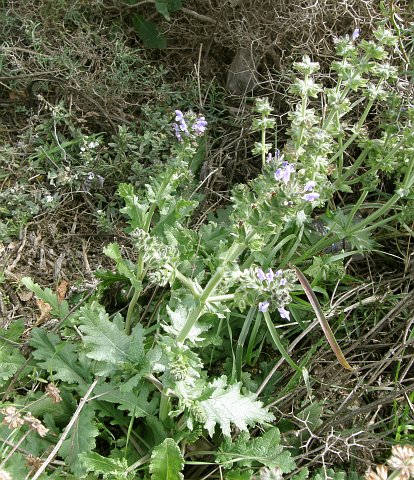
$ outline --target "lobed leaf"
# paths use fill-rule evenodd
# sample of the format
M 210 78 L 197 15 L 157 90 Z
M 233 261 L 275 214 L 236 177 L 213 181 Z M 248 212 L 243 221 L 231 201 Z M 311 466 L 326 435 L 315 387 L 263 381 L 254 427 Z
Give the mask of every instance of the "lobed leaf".
M 83 342 L 87 350 L 86 356 L 99 362 L 99 375 L 106 376 L 115 369 L 120 367 L 126 362 L 130 362 L 137 366 L 144 358 L 144 335 L 142 325 L 137 325 L 132 331 L 130 336 L 125 333 L 123 319 L 118 315 L 111 321 L 108 314 L 102 306 L 96 302 L 92 302 L 91 304 L 85 307 L 81 308 L 80 313 L 79 320 L 82 324 L 78 327 L 84 335 Z
M 75 383 L 82 385 L 90 382 L 90 374 L 89 370 L 83 367 L 78 360 L 77 346 L 69 341 L 62 341 L 59 336 L 51 332 L 47 332 L 43 329 L 39 328 L 34 328 L 31 333 L 30 344 L 34 349 L 33 356 L 36 360 L 39 360 L 38 365 L 45 370 L 53 372 L 54 379 L 58 379 L 71 384 Z
M 228 386 L 226 381 L 226 377 L 223 376 L 209 384 L 207 388 L 213 388 L 210 398 L 200 401 L 199 405 L 205 417 L 204 427 L 208 430 L 210 436 L 213 436 L 215 425 L 219 425 L 222 431 L 225 436 L 231 436 L 230 425 L 233 424 L 242 431 L 248 431 L 247 426 L 274 420 L 274 416 L 263 406 L 262 402 L 256 400 L 256 396 L 252 393 L 242 394 L 240 392 L 241 382 Z
M 102 474 L 104 478 L 108 478 L 112 479 L 114 475 L 123 475 L 127 467 L 127 463 L 126 459 L 119 459 L 104 457 L 95 452 L 89 452 L 80 454 L 80 460 L 83 466 L 87 472 L 93 472 L 96 474 Z
M 280 443 L 280 434 L 278 428 L 274 427 L 264 433 L 262 437 L 250 438 L 250 434 L 241 434 L 238 439 L 234 442 L 226 438 L 219 450 L 218 461 L 229 467 L 235 462 L 242 466 L 250 467 L 253 463 L 257 462 L 269 468 L 279 468 L 283 474 L 294 470 L 295 464 L 288 451 L 284 450 Z

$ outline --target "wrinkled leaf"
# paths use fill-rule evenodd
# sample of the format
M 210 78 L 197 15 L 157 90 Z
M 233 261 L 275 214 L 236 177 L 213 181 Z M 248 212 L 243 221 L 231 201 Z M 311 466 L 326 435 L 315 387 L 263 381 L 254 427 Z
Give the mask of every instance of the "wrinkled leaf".
M 38 366 L 49 372 L 53 372 L 54 379 L 58 379 L 70 384 L 75 383 L 82 385 L 90 382 L 90 372 L 86 369 L 82 367 L 78 360 L 77 346 L 69 341 L 62 341 L 59 336 L 51 332 L 47 332 L 43 329 L 39 328 L 34 328 L 31 333 L 30 344 L 34 349 L 32 356 L 38 361 Z
M 222 431 L 225 436 L 230 436 L 231 432 L 230 427 L 233 424 L 242 431 L 247 431 L 249 425 L 266 422 L 274 420 L 274 416 L 263 406 L 262 402 L 258 401 L 253 393 L 240 394 L 241 382 L 228 386 L 226 381 L 226 377 L 223 376 L 208 385 L 213 391 L 208 399 L 201 401 L 199 405 L 205 416 L 204 426 L 213 437 L 215 425 L 219 425 Z
M 126 334 L 124 328 L 124 321 L 120 315 L 116 316 L 111 321 L 108 314 L 102 306 L 96 302 L 92 302 L 91 304 L 85 307 L 81 308 L 79 318 L 80 324 L 79 329 L 84 334 L 83 338 L 83 342 L 87 350 L 86 356 L 99 362 L 99 367 L 98 371 L 101 376 L 107 375 L 117 368 L 121 368 L 125 362 L 129 362 L 138 365 L 144 357 L 144 336 L 143 327 L 139 324 L 133 328 L 131 335 Z
M 262 437 L 250 438 L 249 433 L 242 433 L 234 443 L 227 437 L 219 449 L 218 462 L 225 463 L 228 468 L 235 462 L 240 466 L 245 466 L 250 467 L 253 463 L 257 462 L 270 468 L 279 468 L 283 473 L 287 473 L 293 470 L 295 465 L 288 451 L 284 450 L 280 443 L 280 434 L 277 428 L 273 427 L 262 435 Z
M 120 475 L 124 473 L 127 467 L 127 463 L 126 459 L 119 459 L 104 457 L 95 452 L 90 452 L 86 453 L 82 453 L 80 456 L 80 460 L 87 472 L 93 472 L 96 474 L 100 474 L 104 475 L 104 478 L 112 478 L 107 475 Z

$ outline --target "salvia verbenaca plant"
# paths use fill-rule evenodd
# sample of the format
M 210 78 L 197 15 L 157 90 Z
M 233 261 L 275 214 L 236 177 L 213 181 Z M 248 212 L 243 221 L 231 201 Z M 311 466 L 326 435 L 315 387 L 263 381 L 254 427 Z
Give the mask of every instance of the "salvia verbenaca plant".
M 209 130 L 204 116 L 176 111 L 172 131 L 176 134 L 170 160 L 161 174 L 149 180 L 145 190 L 136 193 L 131 185 L 121 183 L 118 192 L 126 204 L 122 211 L 130 223 L 127 229 L 136 257 L 128 256 L 123 246 L 114 242 L 105 248 L 105 254 L 115 262 L 117 273 L 98 272 L 105 286 L 121 281 L 132 289 L 126 310 L 108 313 L 102 304 L 103 289 L 73 312 L 48 289 L 44 290 L 27 278 L 22 282 L 52 307 L 51 314 L 60 320 L 60 332 L 32 329 L 30 341 L 33 359 L 29 366 L 13 344 L 25 327 L 18 323 L 3 335 L 12 342 L 3 344 L 14 360 L 0 377 L 5 385 L 21 365 L 26 378 L 32 370 L 60 387 L 58 408 L 50 409 L 53 399 L 37 390 L 26 397 L 16 394 L 5 409 L 31 402 L 30 410 L 36 418 L 40 416 L 49 432 L 37 439 L 34 454 L 39 456 L 50 447 L 66 462 L 74 479 L 92 472 L 105 478 L 183 479 L 184 464 L 193 465 L 192 478 L 201 478 L 205 464 L 217 463 L 223 478 L 252 479 L 273 472 L 278 479 L 296 466 L 274 423 L 276 417 L 258 396 L 265 388 L 270 399 L 279 394 L 268 388 L 269 374 L 259 386 L 243 370 L 243 365 L 250 366 L 257 362 L 263 342 L 272 342 L 277 360 L 283 359 L 293 371 L 291 385 L 308 377 L 306 368 L 313 351 L 296 364 L 287 351 L 285 338 L 307 327 L 316 317 L 341 364 L 350 369 L 329 327 L 314 292 L 315 287 L 326 293 L 324 282 L 344 274 L 343 260 L 356 252 L 377 247 L 370 234 L 401 217 L 412 220 L 411 189 L 414 182 L 414 108 L 398 91 L 397 69 L 391 65 L 396 37 L 381 24 L 374 33 L 376 41 L 361 40 L 357 29 L 352 35 L 335 41 L 340 60 L 332 64 L 333 86 L 319 85 L 314 77 L 320 66 L 307 57 L 294 65 L 297 75 L 290 92 L 297 100 L 290 114 L 289 141 L 282 147 L 268 142 L 268 137 L 274 138 L 275 119 L 267 98 L 256 99 L 254 127 L 260 137 L 253 150 L 261 165 L 261 173 L 254 181 L 233 188 L 231 212 L 225 212 L 224 220 L 211 220 L 196 231 L 189 226 L 196 206 L 194 171 L 203 135 Z M 30 452 L 25 425 L 8 423 L 14 433 L 2 450 L 5 459 L 10 440 Z M 356 201 L 346 209 L 336 209 L 333 199 L 336 192 L 352 193 L 355 189 Z M 395 182 L 395 192 L 378 203 L 378 188 L 383 174 Z M 325 223 L 326 235 L 320 235 L 311 227 L 316 207 Z M 330 245 L 346 238 L 353 251 L 327 251 Z M 376 108 L 378 129 L 371 133 L 365 124 Z M 32 478 L 39 478 L 53 459 L 53 454 L 36 469 Z M 98 437 L 109 446 L 106 457 L 96 450 Z M 47 476 L 58 479 L 63 467 L 57 463 Z M 311 306 L 305 312 L 298 296 L 306 293 Z M 8 457 L 2 468 L 19 469 Z M 76 427 L 64 428 L 76 413 Z M 260 425 L 261 433 L 250 433 L 255 425 Z M 75 412 L 75 404 L 80 394 L 83 398 Z M 237 345 L 232 344 L 233 334 L 238 335 Z M 221 363 L 219 374 L 213 374 Z

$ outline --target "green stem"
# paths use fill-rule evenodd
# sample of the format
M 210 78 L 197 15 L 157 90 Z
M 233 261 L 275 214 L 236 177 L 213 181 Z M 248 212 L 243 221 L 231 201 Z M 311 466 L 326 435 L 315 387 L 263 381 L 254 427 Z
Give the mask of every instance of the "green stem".
M 135 289 L 133 296 L 128 306 L 125 324 L 125 334 L 130 335 L 132 327 L 133 315 L 134 310 L 138 300 L 142 291 L 142 284 L 140 287 Z M 142 283 L 144 266 L 143 263 L 143 255 L 139 254 L 137 262 L 137 277 Z
M 155 212 L 156 208 L 161 205 L 165 190 L 171 180 L 174 172 L 172 171 L 163 181 L 157 193 L 156 199 L 152 203 L 150 208 L 146 216 L 144 225 L 143 230 L 148 234 L 151 224 L 152 218 Z M 142 287 L 136 288 L 132 299 L 128 307 L 126 318 L 125 327 L 125 332 L 129 335 L 131 331 L 132 325 L 133 316 L 133 312 L 141 293 Z M 144 276 L 144 272 L 143 255 L 139 253 L 137 264 L 137 278 L 142 282 Z
M 263 112 L 262 115 L 262 121 L 263 123 L 261 135 L 262 151 L 262 168 L 265 168 L 266 162 L 266 147 L 265 149 L 266 141 L 266 127 L 264 126 L 264 122 L 266 118 L 266 116 Z
M 197 297 L 201 295 L 202 291 L 199 285 L 198 285 L 186 276 L 176 269 L 174 269 L 171 265 L 167 264 L 166 263 L 165 267 L 168 271 L 173 272 L 175 276 L 181 283 L 189 288 L 195 297 Z
M 160 404 L 159 415 L 159 419 L 162 423 L 163 422 L 168 418 L 168 415 L 170 411 L 170 405 L 171 401 L 170 397 L 162 393 L 161 395 Z
M 158 191 L 155 199 L 152 203 L 150 208 L 147 214 L 144 225 L 143 230 L 148 233 L 151 225 L 152 218 L 155 212 L 155 209 L 163 204 L 163 199 L 165 190 L 170 182 L 173 175 L 175 171 L 171 171 L 170 175 L 167 176 L 163 181 Z
M 254 315 L 258 308 L 251 306 L 247 314 L 240 334 L 238 339 L 236 351 L 236 361 L 235 359 L 237 381 L 241 381 L 242 370 L 243 350 L 246 340 Z
M 126 317 L 125 330 L 126 335 L 130 335 L 132 327 L 133 313 L 135 307 L 140 295 L 142 290 L 140 289 L 135 289 L 133 296 L 129 304 Z
M 276 329 L 273 324 L 269 312 L 263 312 L 268 329 L 271 336 L 275 344 L 279 351 L 282 356 L 292 368 L 298 372 L 302 373 L 302 369 L 292 360 L 284 346 Z
M 205 305 L 213 293 L 225 274 L 227 265 L 235 260 L 245 249 L 245 245 L 234 242 L 227 252 L 226 256 L 222 264 L 212 276 L 198 299 L 199 304 L 190 314 L 187 319 L 186 322 L 177 337 L 177 342 L 183 343 L 204 309 Z M 245 242 L 247 243 L 250 237 L 248 237 Z
M 341 148 L 329 161 L 332 163 L 339 157 L 340 157 L 347 148 L 353 143 L 360 133 L 360 131 L 373 105 L 375 101 L 372 97 L 369 101 L 366 107 L 355 128 L 355 133 L 343 144 Z
M 209 303 L 216 303 L 223 302 L 227 301 L 234 300 L 234 294 L 224 294 L 222 295 L 210 296 L 208 300 Z
M 303 121 L 301 122 L 299 134 L 295 145 L 296 152 L 298 150 L 301 145 L 303 137 L 305 126 L 304 122 Z M 301 114 L 303 120 L 305 118 L 306 110 L 308 103 L 308 99 L 307 94 L 306 94 L 302 96 L 301 109 Z M 307 85 L 309 80 L 309 74 L 305 72 L 304 77 L 304 84 Z

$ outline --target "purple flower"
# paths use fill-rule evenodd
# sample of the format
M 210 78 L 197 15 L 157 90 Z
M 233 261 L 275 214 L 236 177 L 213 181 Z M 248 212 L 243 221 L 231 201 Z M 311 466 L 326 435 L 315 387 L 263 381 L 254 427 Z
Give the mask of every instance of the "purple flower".
M 359 37 L 360 33 L 360 29 L 358 28 L 356 28 L 353 33 L 352 36 L 352 41 L 354 41 Z
M 276 271 L 275 274 L 277 276 L 279 276 L 284 272 L 280 269 Z
M 257 276 L 260 281 L 264 281 L 266 278 L 265 274 L 261 268 L 260 267 L 257 271 Z
M 274 178 L 279 181 L 280 180 L 283 178 L 283 170 L 280 168 L 276 170 L 274 174 Z
M 287 166 L 285 168 L 283 179 L 286 185 L 289 182 L 291 173 L 293 173 L 295 170 L 294 166 L 290 164 L 287 164 Z
M 291 164 L 285 161 L 282 165 L 282 168 L 278 168 L 274 174 L 274 178 L 277 180 L 283 180 L 286 185 L 289 182 L 291 173 L 295 172 L 295 167 Z
M 314 193 L 309 193 L 304 195 L 302 198 L 306 201 L 312 202 L 320 197 L 320 194 L 316 192 L 312 192 Z
M 272 270 L 270 268 L 267 274 L 266 272 L 266 278 L 269 283 L 273 281 L 274 277 L 274 274 Z
M 176 123 L 174 124 L 173 125 L 173 129 L 174 127 L 175 134 L 177 138 L 181 143 L 182 139 L 182 135 L 181 137 L 179 126 Z
M 316 186 L 316 182 L 314 181 L 309 181 L 305 184 L 304 189 L 305 192 L 310 191 Z
M 278 309 L 279 315 L 280 313 L 281 318 L 286 318 L 284 319 L 290 320 L 290 312 L 283 307 L 279 307 Z
M 192 129 L 195 133 L 195 134 L 199 136 L 203 135 L 205 131 L 207 126 L 207 122 L 205 119 L 205 117 L 201 116 L 201 118 L 200 116 L 194 124 L 193 123 Z
M 271 163 L 273 159 L 273 157 L 271 153 L 270 152 L 267 156 L 267 160 L 266 158 L 267 163 Z
M 260 302 L 259 305 L 259 311 L 264 312 L 266 312 L 268 309 L 270 305 L 271 304 L 267 301 L 263 302 Z
M 282 278 L 280 281 L 279 285 L 282 286 L 286 285 L 287 281 L 285 278 Z
M 175 114 L 176 114 L 175 120 L 178 122 L 182 122 L 180 121 L 184 120 L 184 116 L 182 112 L 179 110 L 175 110 Z
M 180 130 L 187 134 L 188 136 L 189 134 L 188 128 L 185 121 L 183 119 L 179 125 Z
M 175 115 L 176 113 L 175 119 L 177 123 L 173 125 L 173 127 L 175 131 L 176 137 L 181 141 L 182 141 L 181 132 L 184 132 L 188 137 L 189 133 L 188 128 L 185 121 L 183 113 L 179 110 L 175 110 Z

